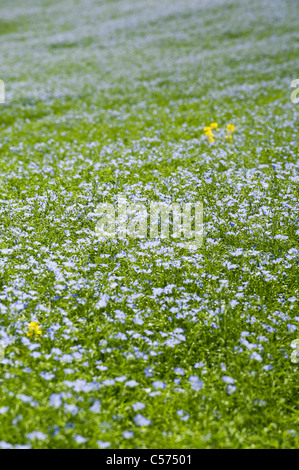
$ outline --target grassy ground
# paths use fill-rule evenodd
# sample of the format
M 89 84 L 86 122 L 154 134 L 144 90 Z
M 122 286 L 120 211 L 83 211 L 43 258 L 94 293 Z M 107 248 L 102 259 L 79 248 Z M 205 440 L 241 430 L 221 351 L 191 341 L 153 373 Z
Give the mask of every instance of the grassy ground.
M 1 184 L 0 229 L 0 341 L 6 355 L 0 367 L 0 447 L 71 448 L 298 448 L 298 364 L 291 361 L 292 341 L 298 339 L 298 118 L 299 104 L 291 103 L 290 81 L 299 77 L 298 50 L 299 2 L 288 0 L 53 0 L 2 0 L 0 10 L 0 77 L 6 84 L 6 105 L 0 105 L 0 180 Z M 93 211 L 100 201 L 114 202 L 122 191 L 130 201 L 204 202 L 204 243 L 198 251 L 186 250 L 175 240 L 97 239 Z M 213 122 L 219 123 L 214 142 L 210 142 L 203 129 Z M 232 140 L 225 139 L 227 124 L 235 124 Z

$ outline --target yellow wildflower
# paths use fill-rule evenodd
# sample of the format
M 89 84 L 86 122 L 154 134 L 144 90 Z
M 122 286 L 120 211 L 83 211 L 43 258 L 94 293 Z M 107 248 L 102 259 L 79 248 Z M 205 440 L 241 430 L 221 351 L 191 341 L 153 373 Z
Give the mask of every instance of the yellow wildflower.
M 235 131 L 235 127 L 234 124 L 228 124 L 227 127 L 227 131 L 230 132 L 234 132 Z
M 30 322 L 29 327 L 29 332 L 27 334 L 28 338 L 29 337 L 35 334 L 37 335 L 41 335 L 42 333 L 42 332 L 38 323 L 39 322 Z
M 230 134 L 228 135 L 226 135 L 225 138 L 229 140 L 232 140 L 232 135 Z
M 211 128 L 217 130 L 218 129 L 218 125 L 215 121 L 214 123 L 211 123 L 210 126 Z

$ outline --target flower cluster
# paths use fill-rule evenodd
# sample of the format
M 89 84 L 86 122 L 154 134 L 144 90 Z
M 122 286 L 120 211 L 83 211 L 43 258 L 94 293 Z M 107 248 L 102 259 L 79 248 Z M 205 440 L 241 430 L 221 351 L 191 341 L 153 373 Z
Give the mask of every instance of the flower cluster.
M 218 123 L 214 122 L 208 126 L 204 127 L 204 133 L 209 139 L 209 143 L 213 143 L 215 140 L 215 131 L 218 131 L 219 129 Z M 229 140 L 230 142 L 232 139 L 232 135 L 235 130 L 235 125 L 233 124 L 228 124 L 226 127 L 226 132 L 225 139 Z
M 234 124 L 228 124 L 226 129 L 227 133 L 225 137 L 227 140 L 231 141 L 232 139 L 232 135 L 235 130 L 235 128 Z
M 216 131 L 218 130 L 218 125 L 215 121 L 214 123 L 211 123 L 210 126 L 206 126 L 204 129 L 204 132 L 207 137 L 209 137 L 209 142 L 212 143 L 215 141 L 215 135 L 213 131 L 213 130 Z
M 292 102 L 285 100 L 286 82 L 275 78 L 285 76 L 290 63 L 294 63 L 294 48 L 289 47 L 297 30 L 293 2 L 285 2 L 278 23 L 275 19 L 280 0 L 258 2 L 252 15 L 250 2 L 231 1 L 230 21 L 238 24 L 240 14 L 251 19 L 252 30 L 260 34 L 242 35 L 242 47 L 233 35 L 223 35 L 227 28 L 227 2 L 217 2 L 217 16 L 201 8 L 200 2 L 163 1 L 163 15 L 167 20 L 167 32 L 161 17 L 161 1 L 135 9 L 133 0 L 122 2 L 127 8 L 116 9 L 113 2 L 88 1 L 89 8 L 81 15 L 82 2 L 73 2 L 68 14 L 72 28 L 56 24 L 56 16 L 63 16 L 70 2 L 65 0 L 56 3 L 57 15 L 46 15 L 41 4 L 27 12 L 39 28 L 28 28 L 25 2 L 14 0 L 14 22 L 7 1 L 1 8 L 1 47 L 6 56 L 0 67 L 2 76 L 11 77 L 9 105 L 0 106 L 1 197 L 0 210 L 0 449 L 79 448 L 121 449 L 154 448 L 298 448 L 299 440 L 298 426 L 296 421 L 299 354 L 299 316 L 298 265 L 299 259 L 298 142 L 296 138 L 297 117 Z M 100 240 L 95 230 L 100 216 L 95 210 L 100 202 L 112 203 L 116 216 L 119 194 L 125 194 L 128 206 L 151 201 L 168 204 L 204 203 L 203 245 L 197 250 L 184 248 L 188 232 L 182 216 L 182 237 L 162 237 L 162 209 L 158 222 L 160 236 L 143 238 L 121 237 Z M 194 34 L 194 18 L 201 17 L 201 35 Z M 168 217 L 169 235 L 173 233 L 174 213 Z M 209 84 L 206 97 L 198 95 Z M 212 106 L 214 117 L 205 117 Z M 198 129 L 198 115 L 204 123 Z
M 42 330 L 41 330 L 38 322 L 30 322 L 29 326 L 29 330 L 27 334 L 28 337 L 35 335 L 40 335 L 42 334 Z

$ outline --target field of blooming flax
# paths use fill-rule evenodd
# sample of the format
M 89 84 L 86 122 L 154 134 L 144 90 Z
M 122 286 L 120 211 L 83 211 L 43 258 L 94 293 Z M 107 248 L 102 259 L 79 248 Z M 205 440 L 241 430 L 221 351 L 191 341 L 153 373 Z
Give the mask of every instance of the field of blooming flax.
M 299 104 L 292 103 L 290 82 L 299 77 L 298 0 L 91 0 L 2 0 L 0 8 L 0 79 L 5 82 L 6 102 L 0 106 L 0 448 L 180 448 L 294 448 L 299 445 L 298 355 L 298 255 L 299 251 L 298 152 Z M 204 203 L 204 236 L 201 248 L 187 250 L 178 238 L 98 238 L 95 231 L 97 205 L 102 202 L 116 203 L 119 194 L 124 194 L 129 202 Z

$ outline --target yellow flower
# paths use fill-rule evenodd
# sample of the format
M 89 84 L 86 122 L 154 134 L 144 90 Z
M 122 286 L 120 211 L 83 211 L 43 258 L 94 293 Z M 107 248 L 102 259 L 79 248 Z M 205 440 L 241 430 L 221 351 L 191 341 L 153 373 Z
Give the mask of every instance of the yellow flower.
M 210 132 L 211 132 L 211 127 L 210 126 L 206 126 L 205 128 L 204 126 L 204 131 L 205 133 Z
M 228 135 L 226 135 L 225 138 L 229 140 L 232 140 L 232 135 L 230 134 Z
M 214 123 L 211 123 L 210 126 L 212 129 L 216 129 L 217 131 L 218 127 L 218 125 L 215 121 Z
M 211 143 L 215 141 L 215 139 L 211 136 L 209 136 L 209 142 Z
M 235 127 L 234 124 L 228 124 L 227 127 L 227 131 L 230 132 L 234 132 L 235 131 Z
M 39 322 L 30 322 L 29 327 L 29 332 L 27 334 L 28 338 L 29 337 L 35 334 L 37 335 L 41 335 L 42 333 L 42 332 L 38 323 Z

